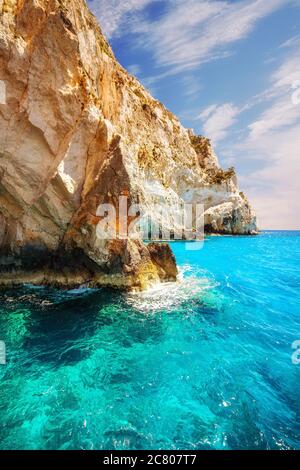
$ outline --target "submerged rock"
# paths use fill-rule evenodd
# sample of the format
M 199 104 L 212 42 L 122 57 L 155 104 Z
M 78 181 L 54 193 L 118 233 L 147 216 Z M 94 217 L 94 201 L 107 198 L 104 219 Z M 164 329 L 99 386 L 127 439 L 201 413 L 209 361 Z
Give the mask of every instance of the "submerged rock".
M 1 86 L 0 117 L 0 284 L 5 285 L 27 282 L 68 286 L 88 282 L 92 285 L 110 285 L 115 287 L 142 288 L 153 282 L 176 279 L 177 271 L 172 253 L 167 245 L 144 245 L 139 237 L 105 240 L 97 235 L 97 228 L 102 216 L 96 211 L 101 204 L 111 204 L 118 210 L 120 196 L 127 197 L 130 204 L 140 204 L 145 214 L 158 224 L 167 225 L 165 218 L 156 214 L 155 203 L 162 200 L 174 203 L 195 202 L 204 204 L 206 230 L 222 233 L 250 234 L 256 232 L 256 220 L 248 201 L 238 190 L 235 172 L 221 170 L 208 140 L 194 135 L 192 131 L 184 129 L 176 117 L 150 95 L 137 80 L 124 70 L 116 60 L 94 17 L 82 0 L 0 0 L 0 80 Z M 119 228 L 120 222 L 117 214 L 115 225 Z M 179 222 L 177 230 L 183 230 Z

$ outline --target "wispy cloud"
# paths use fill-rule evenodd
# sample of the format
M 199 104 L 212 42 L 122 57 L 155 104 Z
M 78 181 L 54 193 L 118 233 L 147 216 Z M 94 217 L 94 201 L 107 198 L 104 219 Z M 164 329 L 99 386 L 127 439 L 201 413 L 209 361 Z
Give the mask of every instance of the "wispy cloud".
M 113 36 L 120 36 L 124 33 L 124 29 L 128 20 L 128 16 L 136 13 L 144 9 L 149 4 L 157 0 L 88 0 L 89 5 L 94 14 L 96 15 L 99 20 L 102 29 L 109 39 Z
M 141 73 L 141 67 L 137 64 L 133 64 L 129 66 L 127 66 L 127 68 L 128 72 L 133 75 L 136 76 L 140 75 Z
M 294 48 L 288 53 L 290 54 L 281 65 L 270 77 L 271 84 L 270 88 L 261 96 L 272 101 L 270 106 L 262 113 L 258 119 L 249 125 L 250 133 L 249 138 L 254 140 L 263 135 L 282 129 L 287 126 L 290 126 L 300 121 L 300 106 L 296 106 L 293 100 L 293 86 L 299 82 L 300 78 L 300 42 L 296 43 L 292 42 L 289 44 Z M 294 47 L 296 45 L 299 47 Z
M 296 35 L 283 42 L 279 47 L 280 48 L 288 48 L 292 46 L 296 45 L 300 43 L 300 35 Z
M 230 128 L 235 122 L 236 118 L 240 111 L 237 107 L 230 103 L 226 103 L 219 106 L 215 104 L 208 107 L 204 110 L 202 112 L 198 117 L 203 123 L 202 127 L 205 135 L 212 139 L 216 143 L 224 139 L 227 135 L 227 133 Z
M 290 0 L 243 0 L 232 2 L 221 0 L 188 0 L 184 1 L 176 0 L 164 0 L 169 7 L 164 15 L 157 21 L 144 20 L 138 19 L 133 26 L 135 32 L 140 34 L 140 46 L 151 49 L 158 66 L 167 67 L 170 73 L 193 69 L 206 62 L 216 57 L 222 57 L 228 55 L 227 48 L 235 42 L 244 38 L 252 31 L 258 21 L 292 1 Z
M 300 111 L 299 106 L 295 106 L 291 101 L 291 92 L 287 98 L 287 96 L 283 96 L 279 98 L 268 108 L 260 115 L 258 119 L 249 125 L 250 134 L 249 135 L 249 139 L 255 140 L 260 137 L 271 132 L 283 129 L 284 127 L 289 126 L 297 122 L 300 118 Z

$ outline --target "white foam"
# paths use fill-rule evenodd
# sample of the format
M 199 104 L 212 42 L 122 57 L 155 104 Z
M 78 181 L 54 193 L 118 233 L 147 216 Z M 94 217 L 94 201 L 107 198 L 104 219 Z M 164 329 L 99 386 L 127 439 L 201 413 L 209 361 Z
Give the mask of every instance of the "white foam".
M 190 275 L 186 276 L 186 274 L 194 270 L 188 265 L 181 267 L 177 282 L 157 284 L 154 286 L 143 292 L 128 293 L 126 297 L 127 302 L 133 307 L 142 312 L 149 313 L 161 310 L 171 310 L 187 301 L 201 298 L 207 290 L 215 288 L 217 284 L 211 279 L 209 279 L 204 276 L 195 277 Z

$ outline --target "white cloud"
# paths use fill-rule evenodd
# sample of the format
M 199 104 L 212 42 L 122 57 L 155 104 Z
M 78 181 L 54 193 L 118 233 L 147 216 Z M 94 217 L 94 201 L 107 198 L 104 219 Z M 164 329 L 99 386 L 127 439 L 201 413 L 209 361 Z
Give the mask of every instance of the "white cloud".
M 244 38 L 252 31 L 258 21 L 277 10 L 281 7 L 292 2 L 292 0 L 243 0 L 232 2 L 221 0 L 164 0 L 169 7 L 166 14 L 156 21 L 138 19 L 134 24 L 134 31 L 141 34 L 140 45 L 151 50 L 158 65 L 166 67 L 172 73 L 196 68 L 198 65 L 219 57 L 228 55 L 226 48 L 235 42 Z
M 129 66 L 127 66 L 127 68 L 128 72 L 133 75 L 136 76 L 140 75 L 141 73 L 141 69 L 139 65 L 137 64 L 133 64 Z
M 296 0 L 240 0 L 233 2 L 226 0 L 89 0 L 89 5 L 99 20 L 103 30 L 109 38 L 117 37 L 129 32 L 134 32 L 140 35 L 137 45 L 142 48 L 150 49 L 158 66 L 167 67 L 170 74 L 179 72 L 183 70 L 193 70 L 200 64 L 216 59 L 226 57 L 231 53 L 226 49 L 235 42 L 244 38 L 252 31 L 258 21 L 287 4 L 294 4 Z M 148 19 L 142 14 L 145 8 L 157 1 L 164 2 L 165 6 L 165 13 L 157 20 Z
M 191 99 L 198 96 L 200 91 L 203 89 L 202 84 L 200 81 L 198 76 L 188 75 L 187 75 L 182 78 L 181 83 L 184 90 L 184 94 L 187 98 Z
M 299 55 L 300 45 L 299 41 L 299 46 L 295 50 L 296 52 L 289 57 L 273 74 L 271 78 L 275 92 L 279 89 L 286 87 L 290 87 L 295 80 L 299 79 L 300 69 L 300 59 Z
M 286 93 L 288 94 L 279 98 L 265 111 L 261 115 L 258 120 L 254 122 L 249 125 L 250 133 L 249 139 L 250 138 L 254 140 L 268 133 L 277 130 L 281 130 L 284 126 L 289 126 L 297 122 L 300 118 L 300 107 L 293 104 L 291 97 L 291 93 Z
M 300 40 L 300 35 L 297 35 L 290 38 L 284 42 L 278 47 L 281 48 L 285 48 L 290 47 L 294 45 L 299 44 Z
M 217 110 L 218 106 L 217 104 L 212 104 L 204 109 L 196 119 L 201 119 L 199 120 L 204 121 L 207 119 Z
M 240 111 L 237 107 L 230 103 L 226 103 L 219 106 L 215 104 L 208 107 L 197 117 L 204 122 L 202 127 L 204 134 L 213 140 L 214 143 L 224 139 L 227 135 L 228 129 L 236 122 L 236 118 Z
M 113 36 L 121 36 L 124 31 L 124 28 L 128 19 L 128 15 L 139 12 L 145 8 L 149 4 L 157 0 L 89 0 L 88 2 L 91 9 L 99 20 L 103 32 L 110 38 Z

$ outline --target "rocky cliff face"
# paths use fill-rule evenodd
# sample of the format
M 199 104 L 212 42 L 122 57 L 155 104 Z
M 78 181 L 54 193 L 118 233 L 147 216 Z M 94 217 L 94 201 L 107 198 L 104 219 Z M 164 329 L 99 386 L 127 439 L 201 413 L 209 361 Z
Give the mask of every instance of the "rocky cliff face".
M 155 219 L 154 205 L 157 200 L 199 202 L 204 204 L 204 219 L 207 232 L 249 234 L 256 231 L 255 217 L 245 196 L 238 191 L 235 170 L 222 171 L 208 141 L 183 128 L 179 121 L 146 91 L 135 78 L 128 74 L 117 62 L 96 21 L 83 0 L 0 0 L 0 81 L 1 85 L 0 120 L 0 284 L 27 282 L 72 285 L 88 282 L 92 284 L 134 288 L 142 288 L 151 282 L 176 279 L 177 271 L 174 259 L 168 246 L 153 244 L 146 246 L 137 238 L 102 240 L 97 236 L 97 227 L 101 218 L 97 211 L 100 204 L 112 204 L 118 209 L 120 195 L 127 196 L 130 204 L 139 203 L 145 212 Z

